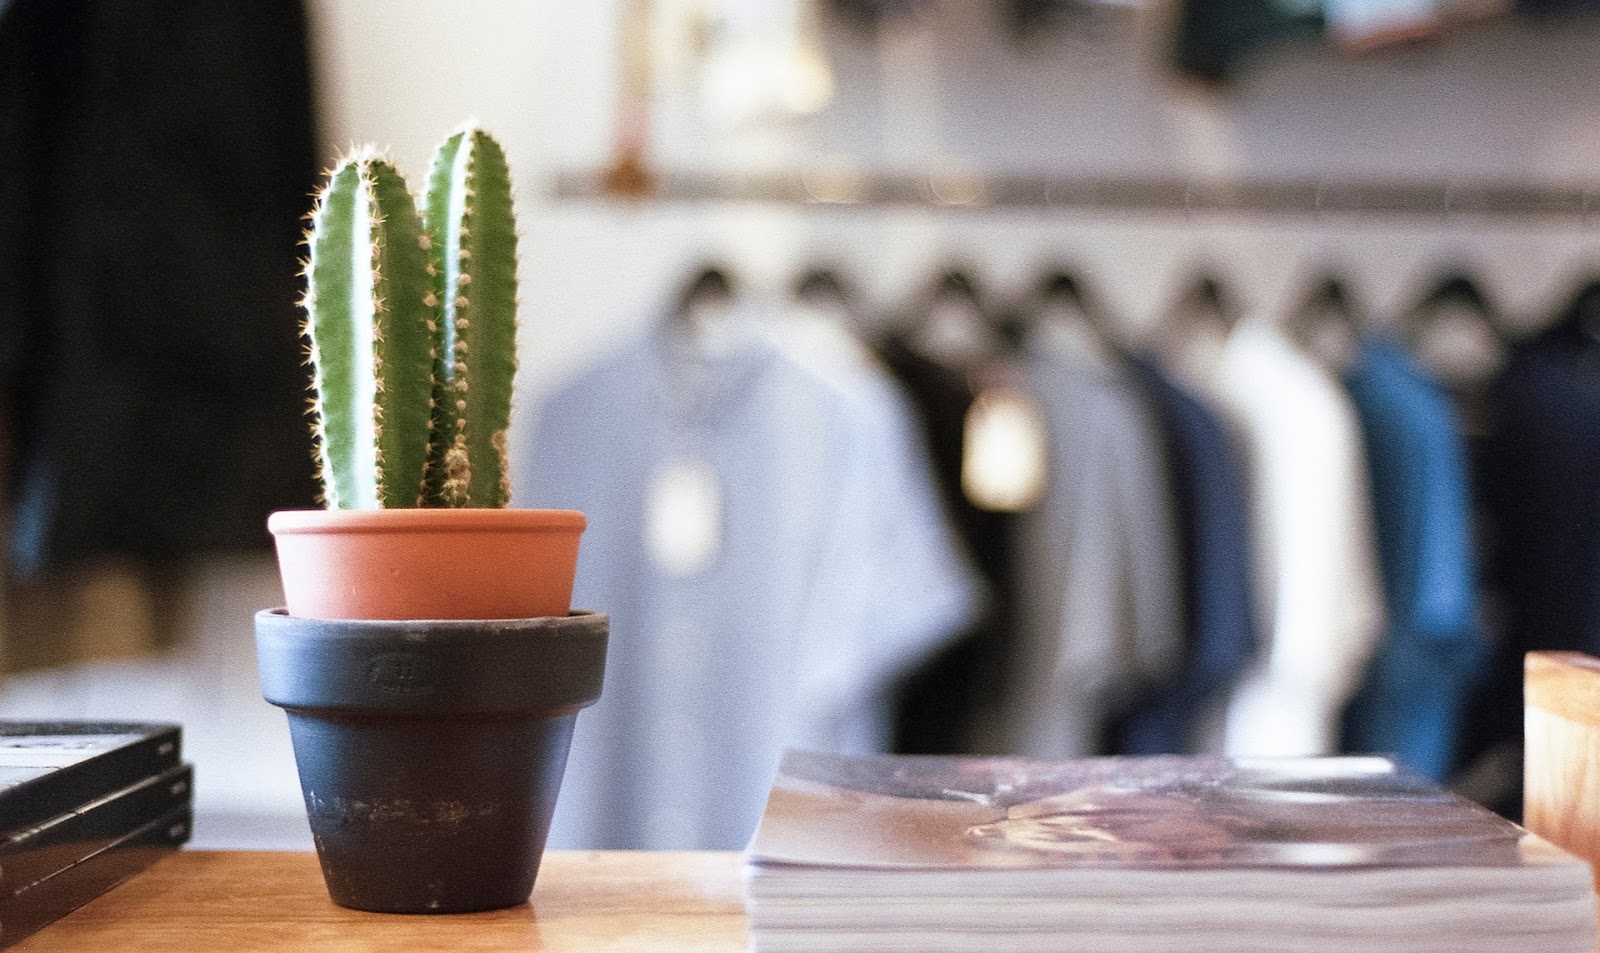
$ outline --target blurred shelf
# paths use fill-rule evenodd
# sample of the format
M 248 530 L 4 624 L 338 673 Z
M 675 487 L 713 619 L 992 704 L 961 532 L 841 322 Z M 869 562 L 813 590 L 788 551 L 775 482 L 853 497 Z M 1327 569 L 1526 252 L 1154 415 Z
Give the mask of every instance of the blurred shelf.
M 1588 223 L 1593 215 L 1600 222 L 1600 188 L 1488 183 L 1337 181 L 1221 181 L 1127 178 L 1056 179 L 1021 176 L 983 176 L 959 172 L 933 172 L 921 175 L 861 173 L 846 169 L 825 167 L 801 172 L 719 175 L 650 171 L 646 180 L 629 183 L 638 192 L 623 196 L 606 187 L 608 173 L 603 170 L 567 170 L 557 174 L 551 197 L 560 200 L 604 200 L 647 203 L 756 203 L 842 209 L 876 206 L 937 208 L 954 210 L 1023 209 L 1189 214 L 1233 213 L 1304 217 L 1372 215 L 1440 220 L 1456 217 L 1566 218 Z

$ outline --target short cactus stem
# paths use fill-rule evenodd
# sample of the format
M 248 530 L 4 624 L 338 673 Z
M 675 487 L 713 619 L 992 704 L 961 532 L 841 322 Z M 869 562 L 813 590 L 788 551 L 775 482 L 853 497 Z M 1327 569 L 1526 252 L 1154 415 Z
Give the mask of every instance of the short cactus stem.
M 422 226 L 403 179 L 389 162 L 363 151 L 339 164 L 317 201 L 309 243 L 307 322 L 314 376 L 317 448 L 326 505 L 330 508 L 384 508 L 417 506 L 426 465 L 425 447 L 415 436 L 426 433 L 429 416 L 431 361 L 425 253 L 417 246 Z

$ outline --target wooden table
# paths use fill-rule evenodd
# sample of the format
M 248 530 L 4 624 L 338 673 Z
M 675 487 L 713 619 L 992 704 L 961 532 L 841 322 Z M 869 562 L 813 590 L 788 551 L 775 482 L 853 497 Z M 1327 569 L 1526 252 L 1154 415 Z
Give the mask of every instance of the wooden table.
M 17 953 L 68 951 L 75 953 L 250 953 L 257 951 L 428 953 L 435 951 L 612 951 L 728 953 L 747 949 L 747 932 L 737 853 L 558 852 L 546 854 L 531 903 L 507 910 L 450 916 L 384 915 L 346 910 L 330 902 L 313 853 L 182 851 L 15 946 Z

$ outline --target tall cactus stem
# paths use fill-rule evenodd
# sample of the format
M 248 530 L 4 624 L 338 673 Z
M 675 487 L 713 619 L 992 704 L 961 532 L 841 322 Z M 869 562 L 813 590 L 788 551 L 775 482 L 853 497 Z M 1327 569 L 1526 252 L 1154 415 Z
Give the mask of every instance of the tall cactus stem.
M 508 503 L 506 441 L 516 360 L 516 233 L 509 171 L 503 149 L 489 133 L 469 125 L 448 138 L 434 154 L 423 213 L 436 297 L 441 304 L 434 375 L 433 455 L 428 468 L 427 505 L 501 507 Z

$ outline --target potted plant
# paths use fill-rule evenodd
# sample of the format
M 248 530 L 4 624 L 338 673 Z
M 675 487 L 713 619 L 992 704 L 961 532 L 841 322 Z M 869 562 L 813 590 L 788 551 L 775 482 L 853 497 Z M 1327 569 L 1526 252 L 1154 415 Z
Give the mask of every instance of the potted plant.
M 472 125 L 450 136 L 434 154 L 421 214 L 399 170 L 372 150 L 358 150 L 333 169 L 312 213 L 304 304 L 313 378 L 316 443 L 326 510 L 277 512 L 270 518 L 288 605 L 257 614 L 257 645 L 264 696 L 287 711 L 308 815 L 331 896 L 340 905 L 387 912 L 457 912 L 519 905 L 531 894 L 577 711 L 599 696 L 607 632 L 604 615 L 568 611 L 583 514 L 568 511 L 508 509 L 506 434 L 515 364 L 516 234 L 507 161 L 497 141 Z

